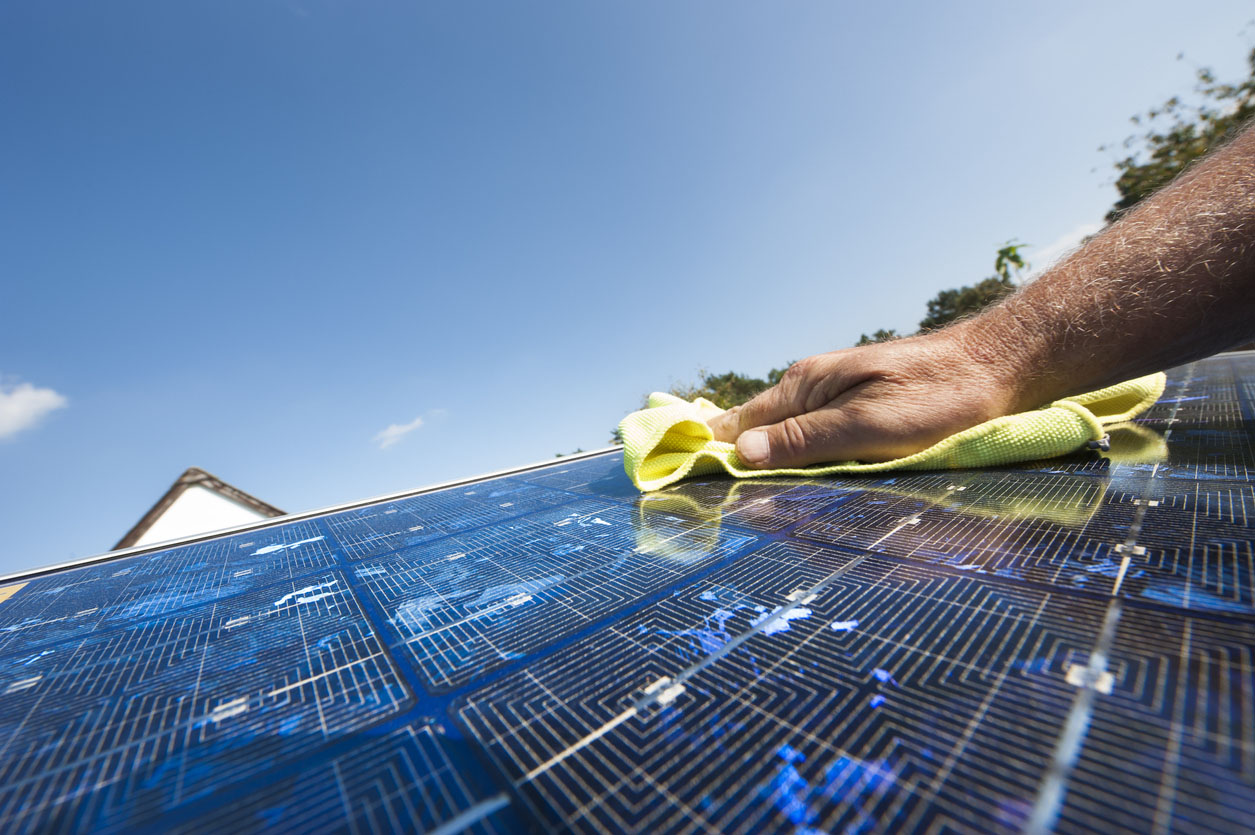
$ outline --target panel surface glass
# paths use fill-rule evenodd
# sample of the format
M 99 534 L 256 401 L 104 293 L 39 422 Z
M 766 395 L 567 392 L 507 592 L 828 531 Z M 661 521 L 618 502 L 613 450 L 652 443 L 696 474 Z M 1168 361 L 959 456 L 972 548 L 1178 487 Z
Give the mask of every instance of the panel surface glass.
M 387 832 L 784 832 L 963 831 L 1230 832 L 1250 827 L 1255 807 L 1255 353 L 1224 355 L 1172 371 L 1165 397 L 1141 419 L 1112 431 L 1112 450 L 995 469 L 816 479 L 695 479 L 643 496 L 626 481 L 619 453 L 607 453 L 196 541 L 0 582 L 0 831 Z

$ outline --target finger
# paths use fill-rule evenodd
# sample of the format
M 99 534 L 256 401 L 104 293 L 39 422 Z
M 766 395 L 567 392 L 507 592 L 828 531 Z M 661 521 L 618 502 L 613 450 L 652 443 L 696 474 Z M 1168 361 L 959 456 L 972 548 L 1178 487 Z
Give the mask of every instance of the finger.
M 865 363 L 858 360 L 867 357 L 856 348 L 809 357 L 795 363 L 787 369 L 780 383 L 744 404 L 738 412 L 738 434 L 756 427 L 763 427 L 779 423 L 789 418 L 815 412 L 848 396 L 852 389 L 867 381 L 871 376 Z
M 812 464 L 851 461 L 873 462 L 890 460 L 912 454 L 931 445 L 945 435 L 919 426 L 917 422 L 891 410 L 866 411 L 866 404 L 850 401 L 859 399 L 856 391 L 821 410 L 788 417 L 777 423 L 751 429 L 741 433 L 736 442 L 738 459 L 752 469 L 771 469 L 805 467 Z
M 778 423 L 788 418 L 816 410 L 831 402 L 868 377 L 865 373 L 860 373 L 850 361 L 852 352 L 844 351 L 810 357 L 795 363 L 787 370 L 779 384 L 709 422 L 717 441 L 734 442 L 741 433 L 753 428 Z
M 734 406 L 728 410 L 708 420 L 706 424 L 710 427 L 716 441 L 734 442 L 739 432 L 739 416 L 740 406 Z
M 779 422 L 788 417 L 801 414 L 806 411 L 805 404 L 809 391 L 814 385 L 813 378 L 819 375 L 813 360 L 807 359 L 793 365 L 778 384 L 749 400 L 737 410 L 734 439 L 746 430 Z
M 813 413 L 790 416 L 779 422 L 746 430 L 736 440 L 737 457 L 748 467 L 756 469 L 772 469 L 802 467 L 815 463 L 839 460 L 839 440 L 842 435 L 841 417 L 834 409 L 818 414 Z

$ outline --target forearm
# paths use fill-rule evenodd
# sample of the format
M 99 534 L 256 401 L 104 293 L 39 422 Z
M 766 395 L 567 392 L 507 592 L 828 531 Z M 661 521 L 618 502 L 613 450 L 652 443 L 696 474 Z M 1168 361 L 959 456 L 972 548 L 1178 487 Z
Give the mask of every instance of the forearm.
M 1204 356 L 1255 336 L 1255 131 L 1248 130 L 1023 290 L 981 315 L 937 332 L 810 357 L 792 365 L 780 383 L 744 405 L 710 420 L 716 440 L 735 442 L 739 460 L 756 468 L 804 466 L 821 461 L 883 461 L 909 455 L 977 424 Z
M 975 358 L 1015 391 L 1016 406 L 1026 408 L 1202 357 L 1255 337 L 1255 129 L 1248 129 L 1223 149 L 1207 158 L 1057 266 L 997 307 L 955 327 L 954 337 L 961 339 Z

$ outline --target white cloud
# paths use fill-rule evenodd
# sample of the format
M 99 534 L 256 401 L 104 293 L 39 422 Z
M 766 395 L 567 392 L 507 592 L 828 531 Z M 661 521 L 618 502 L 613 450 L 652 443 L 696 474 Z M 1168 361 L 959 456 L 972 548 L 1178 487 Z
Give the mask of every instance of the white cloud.
M 378 443 L 380 449 L 385 449 L 397 443 L 406 435 L 420 428 L 424 422 L 421 416 L 406 424 L 392 424 L 376 434 L 373 440 Z
M 37 388 L 29 383 L 6 384 L 0 381 L 0 440 L 8 439 L 25 429 L 33 427 L 51 412 L 67 405 L 67 399 L 56 391 L 46 388 Z
M 1098 232 L 1104 227 L 1102 223 L 1090 222 L 1075 227 L 1053 241 L 1045 245 L 1026 248 L 1025 254 L 1032 268 L 1024 277 L 1024 281 L 1032 281 L 1079 246 L 1085 238 Z

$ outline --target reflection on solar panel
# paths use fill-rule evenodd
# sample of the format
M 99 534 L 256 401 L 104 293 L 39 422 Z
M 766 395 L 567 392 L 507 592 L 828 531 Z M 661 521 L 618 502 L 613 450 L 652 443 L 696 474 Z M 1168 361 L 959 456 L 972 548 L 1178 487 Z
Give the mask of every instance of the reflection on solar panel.
M 640 497 L 623 476 L 618 453 L 602 454 L 169 547 L 11 579 L 0 588 L 0 830 L 323 831 L 435 831 L 860 832 L 878 830 L 1237 831 L 1255 820 L 1255 354 L 1230 354 L 1174 371 L 1166 397 L 1141 421 L 1114 433 L 1112 451 L 995 470 L 810 480 L 692 481 Z

